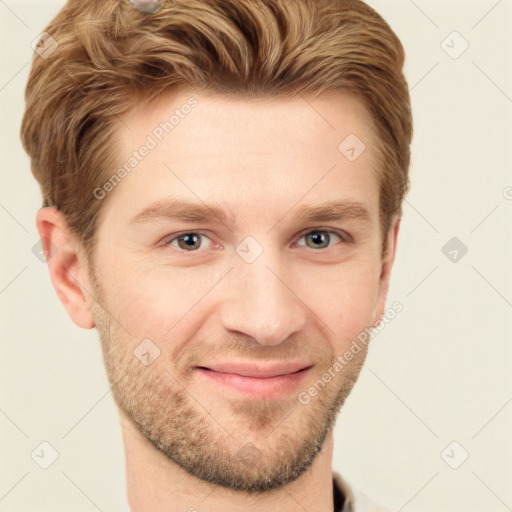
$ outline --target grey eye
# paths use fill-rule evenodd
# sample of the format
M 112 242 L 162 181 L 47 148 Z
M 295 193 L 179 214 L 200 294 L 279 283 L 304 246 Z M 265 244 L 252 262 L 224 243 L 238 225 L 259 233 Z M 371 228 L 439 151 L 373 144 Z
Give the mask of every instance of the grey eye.
M 302 235 L 299 241 L 303 239 L 306 241 L 305 244 L 297 243 L 297 245 L 302 246 L 308 247 L 314 249 L 323 249 L 328 248 L 332 240 L 333 236 L 338 238 L 341 242 L 345 241 L 340 234 L 333 231 L 320 229 L 315 229 L 317 230 L 312 230 Z M 312 242 L 313 246 L 307 244 Z
M 128 6 L 141 14 L 150 15 L 158 13 L 161 9 L 163 4 L 163 0 L 125 0 Z

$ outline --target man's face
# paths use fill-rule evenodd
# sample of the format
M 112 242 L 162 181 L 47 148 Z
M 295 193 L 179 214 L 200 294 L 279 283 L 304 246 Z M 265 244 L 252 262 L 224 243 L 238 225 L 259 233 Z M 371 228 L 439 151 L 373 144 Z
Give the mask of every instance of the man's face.
M 319 97 L 251 101 L 204 93 L 194 95 L 197 102 L 169 133 L 154 130 L 193 95 L 184 89 L 168 95 L 125 116 L 111 150 L 118 152 L 121 165 L 151 137 L 157 144 L 111 192 L 103 204 L 98 225 L 93 280 L 95 295 L 104 307 L 91 303 L 102 342 L 107 373 L 119 410 L 148 441 L 189 473 L 215 484 L 247 491 L 275 489 L 298 477 L 311 464 L 333 426 L 337 413 L 356 380 L 367 353 L 364 347 L 341 371 L 332 371 L 336 358 L 343 355 L 360 332 L 374 324 L 384 307 L 389 271 L 383 272 L 378 212 L 379 195 L 369 123 L 360 102 L 338 92 Z M 355 160 L 337 148 L 352 133 L 366 144 L 366 150 Z M 333 202 L 345 202 L 345 208 L 334 208 L 330 218 L 306 219 L 307 210 Z M 297 395 L 313 387 L 329 368 L 334 376 L 303 404 Z M 206 219 L 185 213 L 183 201 L 206 209 Z M 158 215 L 139 215 L 159 203 Z M 207 207 L 222 209 L 226 214 L 223 220 Z M 280 371 L 289 376 L 267 377 Z M 247 376 L 235 378 L 230 371 Z

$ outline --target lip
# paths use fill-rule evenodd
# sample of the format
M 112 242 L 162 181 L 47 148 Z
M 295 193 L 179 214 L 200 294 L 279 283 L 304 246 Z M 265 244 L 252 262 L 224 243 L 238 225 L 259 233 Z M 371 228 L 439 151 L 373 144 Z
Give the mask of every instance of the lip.
M 197 366 L 196 370 L 211 383 L 221 386 L 223 390 L 228 390 L 258 398 L 273 398 L 292 392 L 300 383 L 313 365 L 306 362 L 295 362 L 273 363 L 263 362 L 259 363 L 241 362 L 214 362 L 206 366 Z
M 291 374 L 301 370 L 312 366 L 312 364 L 305 361 L 273 362 L 263 361 L 259 362 L 241 361 L 219 361 L 199 366 L 199 368 L 204 368 L 221 373 L 235 374 L 246 377 L 265 378 L 273 377 Z

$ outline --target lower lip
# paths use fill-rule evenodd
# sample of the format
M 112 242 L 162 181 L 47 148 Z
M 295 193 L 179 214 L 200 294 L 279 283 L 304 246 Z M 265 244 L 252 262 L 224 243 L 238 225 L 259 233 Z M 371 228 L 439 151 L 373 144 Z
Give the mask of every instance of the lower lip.
M 273 398 L 287 394 L 296 389 L 311 368 L 307 368 L 294 373 L 272 377 L 263 378 L 249 377 L 234 374 L 219 372 L 203 368 L 196 368 L 202 375 L 210 381 L 237 392 L 259 398 Z

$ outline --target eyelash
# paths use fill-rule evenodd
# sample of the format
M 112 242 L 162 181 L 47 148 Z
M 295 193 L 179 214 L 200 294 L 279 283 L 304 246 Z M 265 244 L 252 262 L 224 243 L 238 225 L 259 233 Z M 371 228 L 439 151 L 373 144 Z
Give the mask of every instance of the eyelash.
M 311 229 L 301 233 L 296 242 L 306 236 L 313 233 L 326 233 L 330 235 L 334 234 L 340 238 L 342 243 L 348 243 L 352 241 L 350 235 L 340 231 L 322 228 L 317 228 L 315 229 Z M 199 231 L 185 231 L 168 236 L 173 236 L 174 237 L 164 242 L 163 245 L 165 247 L 171 246 L 172 242 L 178 240 L 181 236 L 188 235 L 197 235 L 202 236 L 209 238 L 206 234 Z M 180 248 L 175 248 L 176 251 L 184 254 L 189 253 L 196 253 L 201 251 L 201 247 L 196 250 L 187 251 Z M 316 252 L 322 252 L 330 248 L 331 248 L 331 244 L 328 248 L 315 249 L 309 248 Z M 299 247 L 308 247 L 304 245 Z

